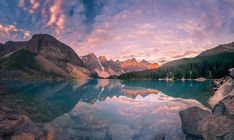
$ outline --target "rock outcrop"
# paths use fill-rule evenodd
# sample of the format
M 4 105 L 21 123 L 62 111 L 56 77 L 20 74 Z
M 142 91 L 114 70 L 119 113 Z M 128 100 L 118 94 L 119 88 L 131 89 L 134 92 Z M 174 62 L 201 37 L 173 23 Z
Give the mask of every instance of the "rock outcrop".
M 208 140 L 233 140 L 234 138 L 234 88 L 233 86 L 229 86 L 228 93 L 225 89 L 226 88 L 226 84 L 230 85 L 230 82 L 233 82 L 234 79 L 230 78 L 220 86 L 217 91 L 221 92 L 220 95 L 223 95 L 222 98 L 217 99 L 218 104 L 217 102 L 212 110 L 212 112 L 195 107 L 189 108 L 186 110 L 184 110 L 179 113 L 181 118 L 183 131 L 186 135 L 186 139 L 190 139 L 197 140 L 195 139 L 203 140 L 201 139 Z M 216 96 L 218 95 L 213 95 Z

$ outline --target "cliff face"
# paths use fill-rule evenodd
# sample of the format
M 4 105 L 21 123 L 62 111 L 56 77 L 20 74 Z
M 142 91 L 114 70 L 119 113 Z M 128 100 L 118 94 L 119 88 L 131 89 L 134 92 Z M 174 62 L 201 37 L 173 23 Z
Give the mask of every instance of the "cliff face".
M 234 88 L 233 84 L 234 80 L 233 78 L 230 78 L 222 84 L 218 89 L 214 96 L 214 97 L 212 97 L 210 101 L 212 100 L 212 105 L 215 105 L 214 106 L 211 112 L 197 107 L 188 108 L 188 109 L 180 112 L 180 115 L 182 123 L 182 127 L 187 139 L 192 139 L 197 140 L 195 139 L 215 140 L 220 139 L 229 140 L 233 140 L 234 138 Z M 230 73 L 230 77 L 233 70 L 233 68 L 231 72 Z M 217 96 L 222 98 L 217 98 L 216 97 L 217 97 Z M 216 98 L 215 101 L 213 98 Z
M 75 52 L 75 51 L 68 46 L 62 43 L 52 36 L 45 34 L 37 34 L 32 37 L 29 41 L 21 42 L 9 42 L 2 45 L 0 49 L 1 61 L 0 60 L 1 66 L 1 72 L 2 78 L 15 79 L 43 79 L 60 78 L 64 79 L 75 78 L 88 78 L 90 74 L 88 70 L 83 62 Z

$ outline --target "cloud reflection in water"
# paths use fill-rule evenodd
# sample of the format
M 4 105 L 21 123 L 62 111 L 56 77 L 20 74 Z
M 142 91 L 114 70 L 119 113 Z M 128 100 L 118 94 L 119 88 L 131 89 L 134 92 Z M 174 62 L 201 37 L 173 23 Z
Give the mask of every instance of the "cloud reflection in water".
M 178 112 L 188 107 L 194 106 L 198 106 L 203 107 L 200 103 L 195 100 L 190 99 L 174 98 L 166 95 L 162 93 L 157 94 L 150 94 L 144 97 L 137 95 L 135 99 L 124 96 L 118 96 L 108 97 L 103 101 L 97 100 L 94 104 L 90 104 L 85 102 L 80 102 L 68 113 L 61 116 L 50 123 L 49 125 L 58 127 L 63 129 L 57 130 L 58 138 L 68 139 L 77 138 L 100 139 L 153 139 L 156 135 L 166 133 L 166 139 L 185 139 L 181 128 L 181 124 Z M 63 134 L 60 136 L 58 135 Z

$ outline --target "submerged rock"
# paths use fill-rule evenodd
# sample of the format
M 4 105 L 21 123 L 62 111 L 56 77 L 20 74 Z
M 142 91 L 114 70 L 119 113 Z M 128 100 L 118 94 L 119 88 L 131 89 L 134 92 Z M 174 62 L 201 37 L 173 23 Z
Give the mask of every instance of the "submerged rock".
M 233 68 L 231 69 L 230 70 L 230 74 L 229 74 L 231 78 L 234 78 L 234 68 Z
M 8 108 L 1 106 L 0 107 L 0 140 L 4 139 L 17 140 L 29 140 L 42 139 L 46 139 L 47 137 L 47 132 L 43 125 L 41 125 L 34 123 L 26 116 L 20 114 Z

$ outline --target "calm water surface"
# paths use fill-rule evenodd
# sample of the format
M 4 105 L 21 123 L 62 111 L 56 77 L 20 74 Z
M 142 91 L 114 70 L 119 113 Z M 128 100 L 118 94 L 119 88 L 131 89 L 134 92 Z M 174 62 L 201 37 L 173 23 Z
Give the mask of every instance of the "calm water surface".
M 29 116 L 34 122 L 45 123 L 49 126 L 55 128 L 56 134 L 58 139 L 145 139 L 152 139 L 156 138 L 160 135 L 166 135 L 166 139 L 185 139 L 181 128 L 181 124 L 178 112 L 192 106 L 208 106 L 207 101 L 211 95 L 210 90 L 212 85 L 212 81 L 205 81 L 201 82 L 193 81 L 162 81 L 152 80 L 132 81 L 108 80 L 104 79 L 102 80 L 74 81 L 38 81 L 34 82 L 10 81 L 1 81 L 0 84 L 8 89 L 6 96 L 0 96 L 0 104 L 14 109 Z

